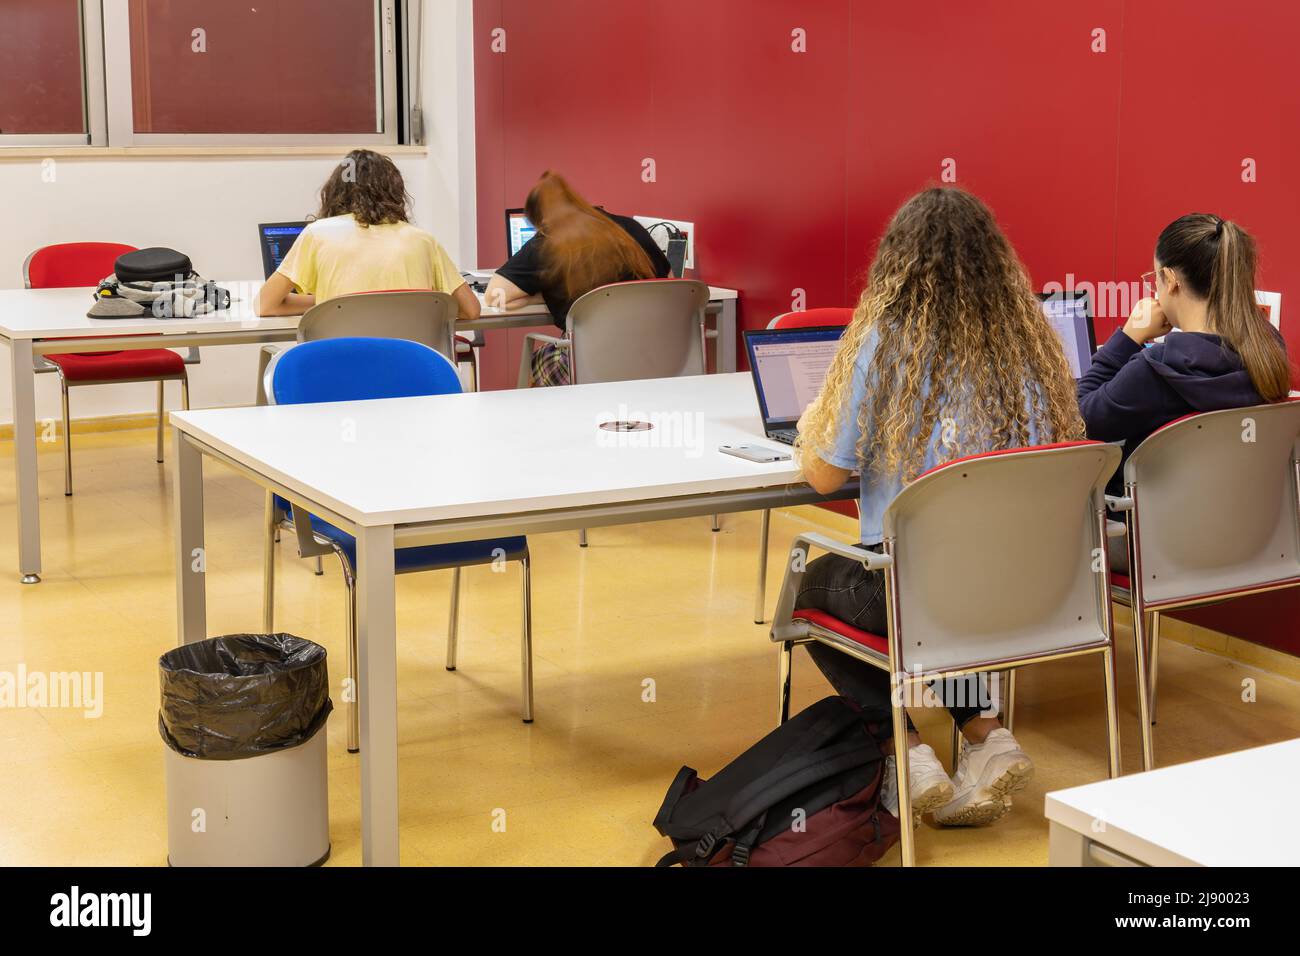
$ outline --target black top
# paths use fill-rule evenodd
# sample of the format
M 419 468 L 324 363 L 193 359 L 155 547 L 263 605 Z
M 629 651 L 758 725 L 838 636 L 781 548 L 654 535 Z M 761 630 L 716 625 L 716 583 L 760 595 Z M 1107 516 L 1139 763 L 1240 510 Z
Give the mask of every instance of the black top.
M 1124 441 L 1124 461 L 1147 436 L 1169 422 L 1188 414 L 1263 404 L 1240 357 L 1217 334 L 1175 331 L 1168 334 L 1165 341 L 1144 348 L 1118 329 L 1093 357 L 1092 367 L 1077 383 L 1080 408 L 1089 438 L 1104 441 Z M 1122 493 L 1122 477 L 1118 473 L 1111 483 L 1111 494 Z
M 511 282 L 528 295 L 541 294 L 557 327 L 563 331 L 566 327 L 566 317 L 574 300 L 567 297 L 562 289 L 546 283 L 543 274 L 543 250 L 545 237 L 539 232 L 502 266 L 497 271 L 497 275 Z M 600 208 L 600 212 L 615 222 L 639 244 L 649 257 L 657 278 L 666 278 L 670 271 L 670 265 L 665 255 L 644 227 L 633 218 L 610 213 Z M 629 281 L 638 277 L 628 274 L 609 281 Z

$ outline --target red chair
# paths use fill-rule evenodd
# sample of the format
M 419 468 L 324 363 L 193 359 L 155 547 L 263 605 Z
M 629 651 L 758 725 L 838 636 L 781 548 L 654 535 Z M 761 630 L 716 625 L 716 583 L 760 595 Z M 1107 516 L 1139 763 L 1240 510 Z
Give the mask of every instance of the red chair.
M 69 388 L 73 386 L 154 381 L 158 382 L 158 408 L 156 461 L 163 462 L 164 382 L 171 380 L 181 381 L 182 407 L 189 408 L 187 365 L 199 362 L 198 350 L 190 348 L 188 358 L 166 348 L 86 353 L 60 353 L 36 358 L 35 372 L 57 372 L 61 382 L 65 468 L 65 495 L 72 495 L 71 466 Z M 118 243 L 78 242 L 45 246 L 30 254 L 24 264 L 24 286 L 30 289 L 92 287 L 114 272 L 115 258 L 136 248 Z
M 767 329 L 783 329 L 834 326 L 846 326 L 851 322 L 854 312 L 853 307 L 823 307 L 809 310 L 787 312 L 773 318 L 767 325 Z M 755 624 L 764 624 L 766 582 L 770 518 L 770 510 L 764 510 L 761 515 L 758 572 L 754 617 Z M 819 506 L 838 513 L 856 515 L 858 506 L 856 502 L 831 502 Z

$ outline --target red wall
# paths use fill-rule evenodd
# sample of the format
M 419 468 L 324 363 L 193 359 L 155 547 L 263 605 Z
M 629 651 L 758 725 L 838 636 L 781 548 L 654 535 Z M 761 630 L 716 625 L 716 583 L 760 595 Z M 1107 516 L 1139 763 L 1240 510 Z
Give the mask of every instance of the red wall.
M 741 326 L 759 328 L 805 290 L 807 307 L 850 304 L 886 219 L 908 195 L 940 177 L 945 159 L 956 161 L 956 181 L 991 204 L 1037 282 L 1135 282 L 1149 268 L 1158 230 L 1184 212 L 1209 210 L 1244 223 L 1260 242 L 1261 288 L 1282 292 L 1282 323 L 1294 358 L 1300 361 L 1300 93 L 1292 61 L 1300 27 L 1300 5 L 1289 0 L 993 0 L 908 4 L 879 0 L 659 0 L 652 4 L 583 0 L 477 0 L 475 10 L 479 265 L 492 266 L 504 257 L 503 208 L 521 205 L 531 183 L 546 168 L 560 169 L 591 199 L 617 212 L 686 218 L 697 224 L 696 274 L 710 283 L 741 289 Z M 1194 619 L 1300 652 L 1300 594 L 1237 601 L 1229 613 L 1202 611 Z M 484 378 L 503 385 L 518 351 L 497 347 Z M 1097 335 L 1103 339 L 1123 318 L 1107 315 L 1100 301 Z M 1242 182 L 1242 161 L 1255 159 L 1257 182 Z M 656 182 L 642 182 L 644 158 L 655 159 Z M 806 53 L 791 51 L 794 29 L 805 31 Z M 1097 29 L 1105 30 L 1105 52 L 1092 52 Z M 491 49 L 497 29 L 504 30 L 505 52 Z

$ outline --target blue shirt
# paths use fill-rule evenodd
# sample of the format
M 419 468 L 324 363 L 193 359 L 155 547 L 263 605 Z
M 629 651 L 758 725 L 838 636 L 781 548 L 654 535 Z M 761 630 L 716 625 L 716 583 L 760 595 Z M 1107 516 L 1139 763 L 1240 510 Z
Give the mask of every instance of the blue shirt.
M 878 332 L 873 329 L 861 345 L 855 364 L 848 408 L 844 411 L 834 443 L 828 454 L 821 457 L 829 464 L 849 470 L 860 470 L 860 534 L 862 544 L 878 544 L 883 540 L 882 522 L 884 511 L 906 484 L 900 474 L 884 475 L 869 462 L 858 461 L 857 446 L 863 430 L 859 428 L 858 414 L 867 399 L 870 367 L 879 342 Z M 941 409 L 926 448 L 921 471 L 925 471 L 960 455 L 957 448 L 947 448 L 943 440 L 946 423 L 952 430 L 949 436 L 954 442 L 965 424 L 961 408 L 950 403 L 955 390 L 949 388 L 949 402 Z M 1031 415 L 1029 427 L 1029 445 L 1039 443 L 1037 431 Z M 868 433 L 873 425 L 870 407 L 865 410 L 865 428 Z M 924 401 L 928 388 L 928 381 L 923 385 L 920 401 Z M 1030 405 L 1030 395 L 1026 392 L 1026 405 Z

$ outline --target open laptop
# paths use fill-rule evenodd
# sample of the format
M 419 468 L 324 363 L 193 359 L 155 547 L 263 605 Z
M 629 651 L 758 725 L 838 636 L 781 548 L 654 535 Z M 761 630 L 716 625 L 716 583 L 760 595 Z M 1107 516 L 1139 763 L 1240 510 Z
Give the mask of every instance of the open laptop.
M 260 246 L 265 276 L 267 280 L 277 270 L 299 235 L 306 228 L 307 222 L 260 223 L 258 229 Z
M 517 254 L 536 232 L 535 226 L 528 220 L 525 210 L 521 208 L 505 209 L 506 223 L 507 249 L 507 259 Z
M 796 425 L 804 411 L 820 392 L 828 369 L 839 347 L 844 326 L 815 326 L 801 328 L 749 330 L 743 333 L 765 433 L 769 439 L 789 445 L 794 443 L 797 434 Z
M 1097 348 L 1093 317 L 1092 302 L 1087 290 L 1066 290 L 1066 291 L 1038 293 L 1044 312 L 1050 323 L 1060 336 L 1074 378 L 1078 380 L 1088 371 L 1092 363 L 1092 357 Z

